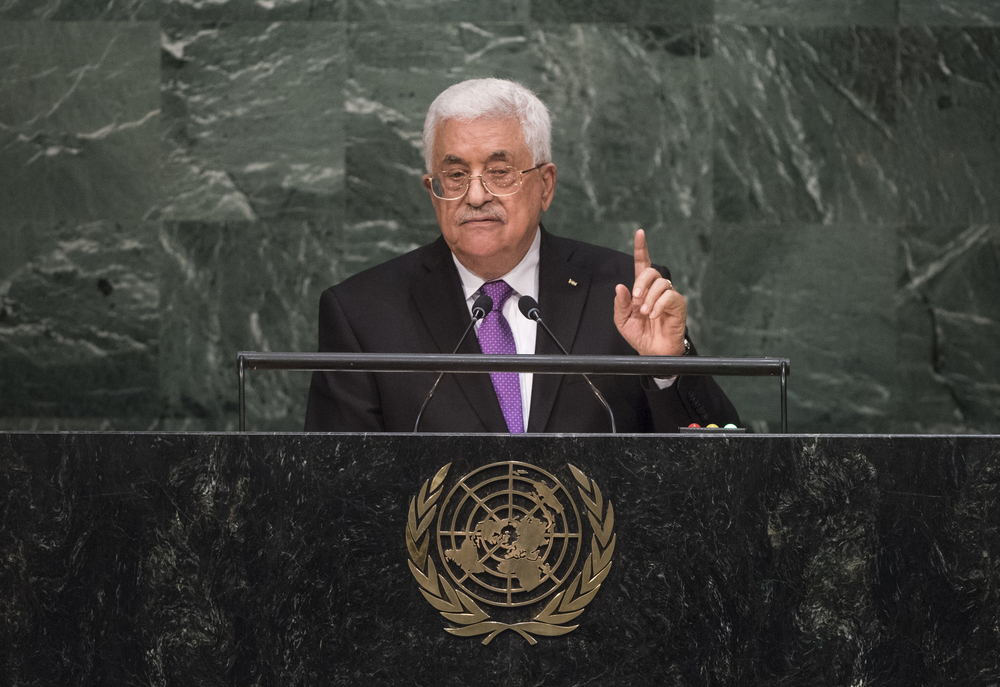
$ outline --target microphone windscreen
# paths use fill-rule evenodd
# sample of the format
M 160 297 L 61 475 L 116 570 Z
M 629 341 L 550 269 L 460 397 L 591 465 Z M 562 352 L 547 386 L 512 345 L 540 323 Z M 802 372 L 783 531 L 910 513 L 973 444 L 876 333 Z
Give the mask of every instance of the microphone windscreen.
M 472 308 L 472 313 L 474 320 L 479 320 L 484 318 L 493 308 L 493 300 L 488 294 L 481 294 L 475 301 Z
M 537 303 L 534 298 L 527 296 L 521 296 L 518 302 L 518 307 L 523 316 L 531 320 L 536 321 L 540 319 L 540 314 Z

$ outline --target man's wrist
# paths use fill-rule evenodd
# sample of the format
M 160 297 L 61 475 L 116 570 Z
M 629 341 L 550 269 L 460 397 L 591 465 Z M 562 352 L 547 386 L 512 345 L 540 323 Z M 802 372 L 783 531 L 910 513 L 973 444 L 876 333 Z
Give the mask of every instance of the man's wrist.
M 685 337 L 683 341 L 684 350 L 679 356 L 686 356 L 690 355 L 692 349 L 689 340 Z M 656 376 L 652 377 L 656 380 L 662 382 L 672 381 L 676 379 L 678 375 L 674 375 L 672 376 L 664 377 Z

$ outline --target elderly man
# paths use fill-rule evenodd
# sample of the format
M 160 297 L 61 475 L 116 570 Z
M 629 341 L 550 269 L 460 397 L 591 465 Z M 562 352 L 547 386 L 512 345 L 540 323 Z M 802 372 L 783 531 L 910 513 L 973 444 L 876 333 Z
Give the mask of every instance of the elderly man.
M 407 353 L 451 353 L 469 322 L 474 301 L 486 292 L 494 306 L 458 352 L 559 354 L 557 346 L 516 308 L 519 298 L 536 298 L 543 319 L 571 354 L 642 355 L 688 355 L 694 352 L 686 337 L 686 300 L 672 288 L 668 273 L 652 267 L 642 230 L 636 232 L 634 256 L 551 235 L 540 226 L 540 215 L 553 202 L 557 173 L 551 158 L 551 127 L 547 109 L 535 95 L 516 83 L 494 79 L 464 81 L 444 91 L 430 107 L 424 126 L 425 183 L 443 235 L 433 243 L 354 276 L 323 292 L 319 316 L 320 351 Z M 610 430 L 606 412 L 579 375 L 501 374 L 446 374 L 420 421 L 421 432 L 605 432 Z M 435 374 L 359 373 L 314 373 L 308 400 L 306 431 L 411 431 Z M 655 379 L 632 376 L 593 377 L 613 411 L 620 432 L 672 432 L 691 423 L 738 423 L 737 412 L 713 380 L 704 376 Z

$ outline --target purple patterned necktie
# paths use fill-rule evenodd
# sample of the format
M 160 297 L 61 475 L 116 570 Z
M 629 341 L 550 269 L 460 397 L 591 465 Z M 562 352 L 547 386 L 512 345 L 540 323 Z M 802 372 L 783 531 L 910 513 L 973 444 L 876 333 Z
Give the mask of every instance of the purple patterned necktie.
M 503 305 L 513 293 L 512 287 L 502 280 L 485 283 L 481 289 L 493 300 L 493 308 L 482 321 L 478 333 L 479 343 L 484 354 L 516 354 L 516 349 L 513 334 L 508 322 L 502 313 Z M 510 433 L 523 433 L 523 412 L 519 373 L 489 373 Z

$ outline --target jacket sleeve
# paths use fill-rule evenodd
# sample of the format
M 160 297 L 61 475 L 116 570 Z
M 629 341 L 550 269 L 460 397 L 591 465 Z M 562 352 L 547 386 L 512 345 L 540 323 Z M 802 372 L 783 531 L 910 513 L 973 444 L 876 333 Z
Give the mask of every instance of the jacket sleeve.
M 385 432 L 378 387 L 373 374 L 366 372 L 317 372 L 313 373 L 308 396 L 305 426 L 306 432 Z M 349 321 L 334 292 L 332 287 L 321 295 L 319 313 L 319 352 L 363 352 Z
M 740 419 L 735 408 L 724 392 L 711 376 L 680 375 L 671 387 L 660 390 L 650 378 L 642 378 L 652 416 L 654 431 L 658 433 L 670 433 L 677 432 L 679 428 L 695 422 L 703 427 L 713 423 L 721 427 L 730 423 L 740 426 Z M 692 354 L 697 354 L 692 344 Z

